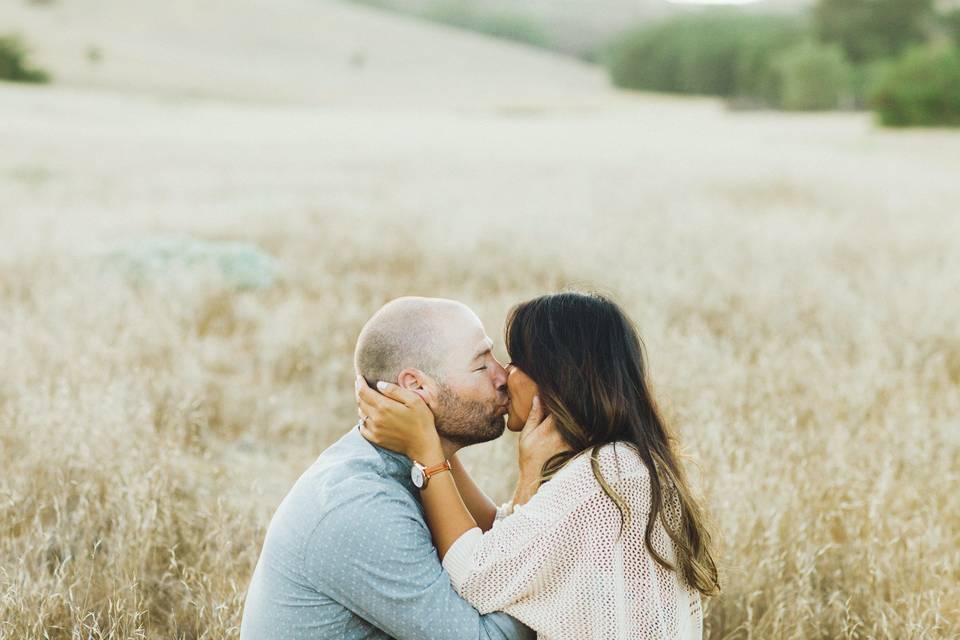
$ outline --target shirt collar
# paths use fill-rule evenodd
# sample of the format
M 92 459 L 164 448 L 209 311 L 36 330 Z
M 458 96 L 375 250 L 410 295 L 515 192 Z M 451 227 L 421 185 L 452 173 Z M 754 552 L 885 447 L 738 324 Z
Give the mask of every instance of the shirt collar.
M 411 476 L 411 469 L 413 465 L 413 461 L 407 456 L 382 447 L 374 443 L 370 442 L 359 431 L 360 423 L 358 422 L 353 429 L 357 438 L 373 448 L 380 456 L 384 464 L 384 469 L 385 475 L 398 481 L 417 497 L 418 491 L 412 481 Z

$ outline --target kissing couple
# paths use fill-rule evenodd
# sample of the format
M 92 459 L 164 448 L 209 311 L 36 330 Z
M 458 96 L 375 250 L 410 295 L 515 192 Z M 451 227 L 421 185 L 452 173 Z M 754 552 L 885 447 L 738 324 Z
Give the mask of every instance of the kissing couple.
M 361 420 L 320 455 L 289 492 L 273 516 L 246 596 L 240 640 L 374 639 L 425 640 L 627 640 L 698 639 L 702 637 L 701 597 L 719 591 L 718 573 L 703 510 L 686 478 L 675 437 L 662 418 L 651 395 L 640 337 L 631 320 L 615 302 L 598 294 L 569 292 L 539 296 L 513 307 L 506 322 L 505 345 L 511 361 L 504 366 L 492 355 L 493 343 L 474 311 L 453 300 L 407 297 L 386 303 L 363 327 L 355 347 L 356 394 Z M 519 433 L 517 483 L 512 499 L 499 507 L 476 484 L 456 453 L 464 447 L 498 438 L 506 428 Z

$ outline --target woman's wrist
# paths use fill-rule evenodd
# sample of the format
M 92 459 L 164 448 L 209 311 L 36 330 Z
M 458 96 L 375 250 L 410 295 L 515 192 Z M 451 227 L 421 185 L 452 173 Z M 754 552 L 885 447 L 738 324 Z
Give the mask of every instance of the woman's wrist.
M 426 440 L 410 450 L 408 454 L 410 458 L 424 466 L 432 466 L 444 462 L 446 458 L 439 438 L 435 433 L 434 437 L 428 438 Z
M 536 492 L 539 486 L 539 478 L 531 478 L 527 475 L 521 473 L 518 478 L 512 501 L 514 507 L 526 504 Z

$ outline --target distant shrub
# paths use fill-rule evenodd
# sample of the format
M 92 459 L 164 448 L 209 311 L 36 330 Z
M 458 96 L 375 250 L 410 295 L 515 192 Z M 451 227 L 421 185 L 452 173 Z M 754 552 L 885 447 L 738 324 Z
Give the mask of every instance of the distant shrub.
M 940 16 L 940 21 L 947 33 L 954 43 L 960 46 L 960 8 L 956 8 L 946 12 Z
M 818 37 L 825 42 L 835 42 L 841 45 L 850 60 L 857 63 L 898 55 L 907 47 L 925 40 L 929 24 L 934 13 L 934 0 L 818 0 L 813 11 L 814 24 Z
M 852 107 L 859 109 L 870 109 L 871 92 L 878 82 L 883 72 L 890 63 L 890 59 L 882 59 L 856 65 L 852 65 L 851 70 L 850 87 L 852 95 Z
M 0 80 L 5 80 L 21 82 L 44 83 L 49 81 L 49 74 L 42 70 L 29 66 L 27 59 L 27 50 L 25 45 L 19 37 L 14 35 L 0 37 Z
M 603 56 L 604 54 L 602 48 L 595 47 L 591 47 L 577 53 L 576 56 L 585 62 L 602 65 L 605 61 Z
M 89 63 L 94 64 L 99 64 L 103 59 L 103 51 L 99 46 L 91 44 L 87 46 L 86 53 L 86 58 Z
M 354 3 L 412 16 L 422 19 L 481 33 L 502 39 L 511 40 L 547 49 L 557 49 L 556 45 L 544 29 L 534 20 L 522 14 L 506 11 L 478 8 L 484 6 L 465 0 L 443 0 L 431 4 L 411 3 L 400 0 L 349 0 Z
M 853 72 L 839 45 L 834 44 L 828 45 L 809 40 L 778 53 L 771 65 L 778 95 L 777 106 L 789 110 L 819 110 L 834 109 L 853 102 L 852 80 Z
M 759 103 L 774 104 L 779 103 L 779 92 L 780 88 L 772 68 L 772 64 L 779 52 L 790 48 L 803 40 L 809 30 L 808 24 L 803 20 L 770 16 L 762 20 L 761 27 L 747 30 L 739 43 L 736 67 L 736 95 L 743 97 L 750 97 Z
M 614 42 L 606 57 L 610 76 L 614 84 L 626 88 L 719 96 L 762 95 L 769 89 L 765 85 L 768 67 L 772 54 L 795 43 L 802 37 L 804 26 L 802 19 L 784 16 L 744 14 L 734 10 L 710 10 L 646 26 L 627 32 Z
M 883 125 L 888 126 L 960 126 L 960 54 L 956 46 L 928 47 L 910 49 L 900 58 L 884 69 L 872 93 L 871 102 Z
M 511 40 L 544 48 L 551 48 L 551 42 L 549 37 L 536 22 L 522 15 L 510 12 L 487 10 L 480 10 L 471 5 L 461 1 L 449 1 L 430 6 L 420 14 L 423 18 L 448 25 L 466 29 L 503 39 Z
M 402 11 L 393 0 L 350 0 L 354 3 L 368 6 L 379 9 L 394 11 Z

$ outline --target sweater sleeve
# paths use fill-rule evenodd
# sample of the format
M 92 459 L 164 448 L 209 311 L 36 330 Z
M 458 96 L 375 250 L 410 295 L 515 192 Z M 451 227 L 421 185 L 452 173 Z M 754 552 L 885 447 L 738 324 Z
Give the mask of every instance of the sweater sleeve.
M 591 531 L 604 523 L 595 521 L 612 503 L 592 477 L 587 482 L 582 474 L 554 485 L 558 478 L 544 485 L 526 505 L 497 520 L 495 526 L 485 533 L 474 527 L 456 540 L 443 558 L 443 565 L 456 591 L 481 613 L 502 610 L 521 600 L 526 600 L 542 591 L 545 584 L 555 584 L 559 578 L 569 579 L 578 559 L 591 554 L 591 545 L 599 544 Z M 616 482 L 617 490 L 629 488 L 625 484 L 641 482 L 639 477 L 625 477 Z

